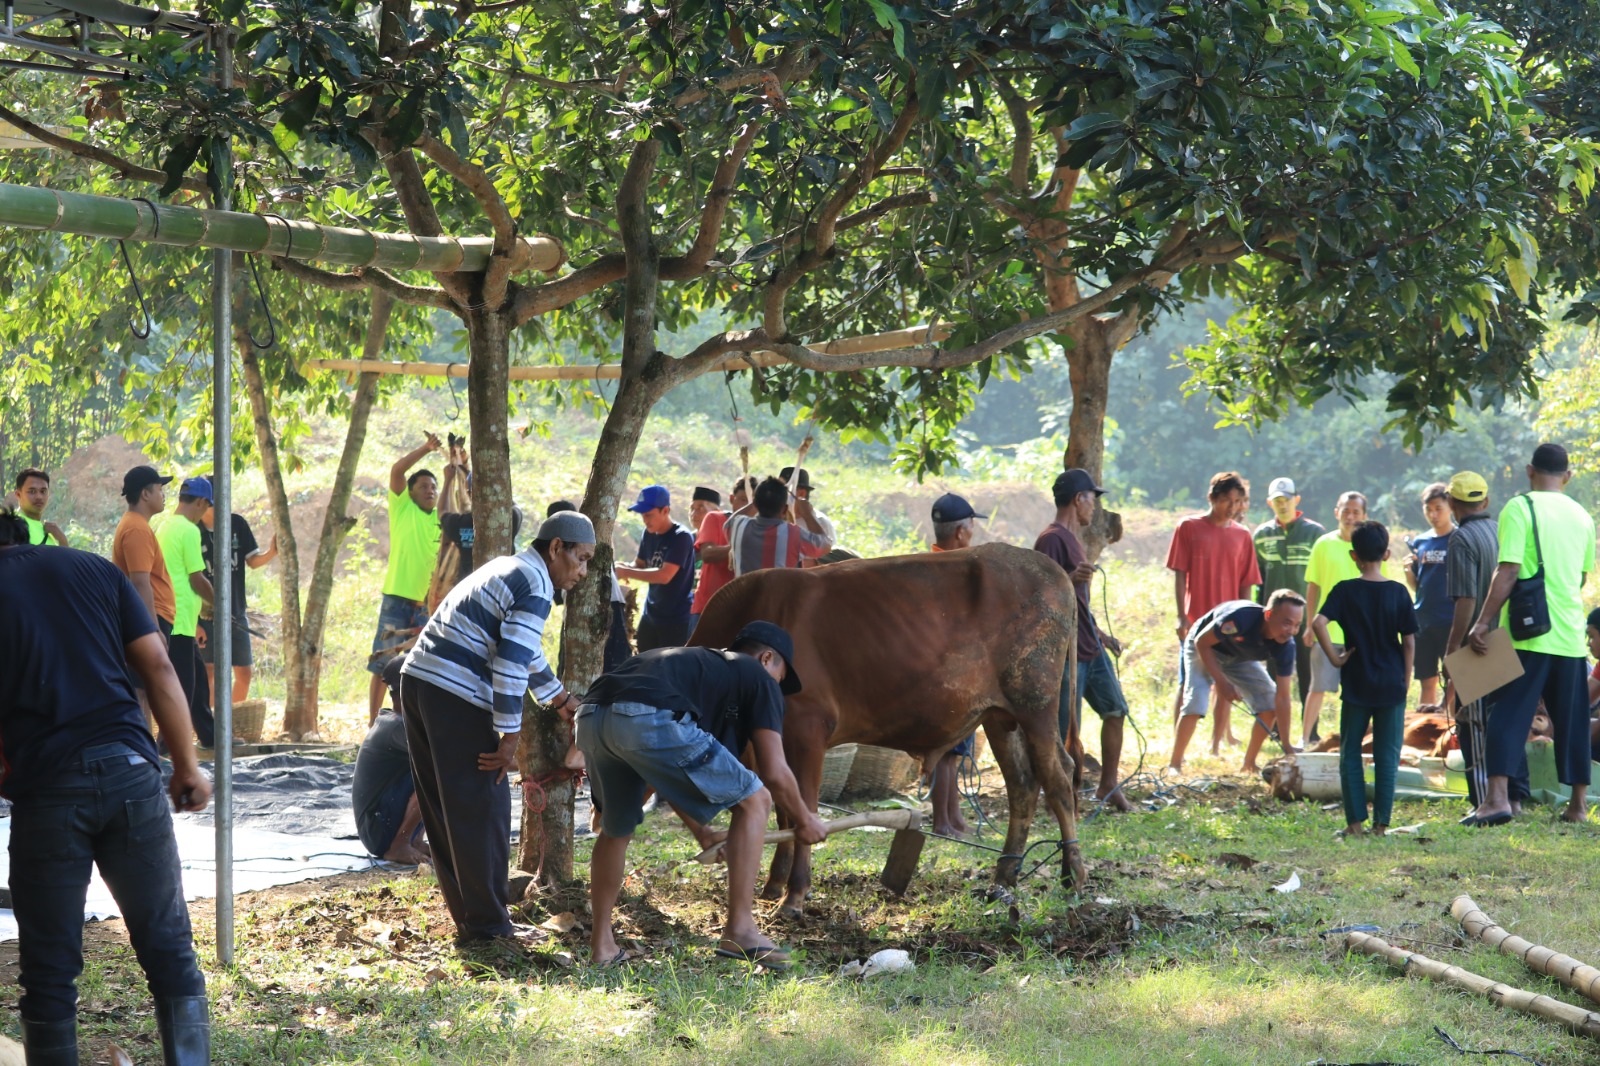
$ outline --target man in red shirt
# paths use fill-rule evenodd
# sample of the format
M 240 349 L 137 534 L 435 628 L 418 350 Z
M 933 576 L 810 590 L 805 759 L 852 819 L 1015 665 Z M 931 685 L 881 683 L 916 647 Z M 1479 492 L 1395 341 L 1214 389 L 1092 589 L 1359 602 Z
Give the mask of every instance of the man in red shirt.
M 1190 626 L 1217 605 L 1229 601 L 1251 599 L 1251 589 L 1261 581 L 1251 532 L 1234 520 L 1248 494 L 1248 485 L 1239 473 L 1230 471 L 1215 474 L 1209 483 L 1209 512 L 1183 519 L 1174 532 L 1165 566 L 1175 574 L 1176 633 L 1181 642 L 1187 637 Z M 1178 714 L 1179 704 L 1174 705 L 1177 727 L 1170 769 L 1181 771 L 1185 752 L 1194 732 L 1198 716 Z M 1180 658 L 1180 694 L 1183 686 L 1184 659 Z
M 730 551 L 726 527 L 731 511 L 712 509 L 706 513 L 697 526 L 695 548 L 700 565 L 699 577 L 691 607 L 691 635 L 707 603 L 718 590 L 732 580 L 734 575 L 729 557 Z M 744 509 L 749 504 L 749 484 L 741 479 L 729 494 L 729 506 L 735 511 Z

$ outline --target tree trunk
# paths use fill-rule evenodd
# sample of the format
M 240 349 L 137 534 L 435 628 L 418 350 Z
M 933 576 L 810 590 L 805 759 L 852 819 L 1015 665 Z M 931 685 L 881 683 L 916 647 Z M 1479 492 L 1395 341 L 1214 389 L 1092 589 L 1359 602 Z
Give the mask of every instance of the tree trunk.
M 346 513 L 364 443 L 371 411 L 377 395 L 379 375 L 365 372 L 359 376 L 351 405 L 346 436 L 324 515 L 300 630 L 295 671 L 285 670 L 286 697 L 284 730 L 297 737 L 317 731 L 323 636 L 331 597 L 338 554 L 344 539 L 356 522 Z M 374 291 L 362 358 L 373 359 L 382 354 L 393 304 L 389 295 Z
M 251 409 L 258 456 L 269 496 L 274 530 L 278 540 L 278 568 L 282 603 L 280 624 L 286 683 L 303 676 L 302 651 L 303 647 L 298 546 L 290 519 L 289 503 L 272 420 L 271 406 L 254 347 L 243 323 L 235 326 L 235 343 L 240 355 L 241 368 Z M 213 529 L 218 532 L 229 529 L 232 516 L 216 515 Z M 286 707 L 284 730 L 299 736 L 301 732 L 291 728 Z
M 474 566 L 512 552 L 512 506 L 513 498 L 509 452 L 509 371 L 510 337 L 508 317 L 497 309 L 468 310 L 463 318 L 469 335 L 468 400 L 472 478 L 471 496 L 474 533 Z
M 1068 443 L 1063 460 L 1064 469 L 1083 468 L 1099 483 L 1103 475 L 1105 448 L 1105 427 L 1109 394 L 1109 378 L 1114 353 L 1103 325 L 1089 317 L 1073 323 L 1068 332 L 1075 344 L 1066 352 L 1072 391 Z M 1122 534 L 1121 515 L 1097 504 L 1094 517 L 1081 536 L 1090 562 L 1096 561 L 1106 546 L 1119 540 Z
M 562 644 L 562 681 L 571 691 L 583 693 L 601 672 L 610 619 L 611 545 L 617 512 L 626 491 L 631 464 L 651 409 L 676 382 L 673 363 L 655 350 L 656 303 L 659 286 L 659 253 L 651 232 L 647 198 L 649 179 L 661 146 L 653 139 L 636 145 L 618 194 L 617 211 L 628 265 L 624 283 L 622 377 L 595 453 L 581 509 L 596 526 L 596 556 L 584 581 L 567 595 Z M 573 878 L 573 779 L 560 771 L 570 732 L 555 715 L 536 712 L 525 723 L 521 751 L 522 772 L 541 786 L 525 805 L 519 867 L 538 874 L 540 885 L 553 885 Z

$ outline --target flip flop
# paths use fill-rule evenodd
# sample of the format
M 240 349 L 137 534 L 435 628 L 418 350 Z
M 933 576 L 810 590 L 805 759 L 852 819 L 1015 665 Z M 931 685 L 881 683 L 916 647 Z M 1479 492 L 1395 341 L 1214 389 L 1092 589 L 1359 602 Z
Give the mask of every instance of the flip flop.
M 624 948 L 619 948 L 616 954 L 605 960 L 594 965 L 596 969 L 610 969 L 634 961 L 640 957 L 639 952 Z
M 1504 812 L 1484 817 L 1475 817 L 1470 824 L 1479 828 L 1496 827 L 1510 823 L 1514 816 L 1508 812 Z
M 761 966 L 774 971 L 780 971 L 788 969 L 790 965 L 790 952 L 786 949 L 775 946 L 767 946 L 747 948 L 736 944 L 731 948 L 719 944 L 714 953 L 719 957 L 738 960 Z

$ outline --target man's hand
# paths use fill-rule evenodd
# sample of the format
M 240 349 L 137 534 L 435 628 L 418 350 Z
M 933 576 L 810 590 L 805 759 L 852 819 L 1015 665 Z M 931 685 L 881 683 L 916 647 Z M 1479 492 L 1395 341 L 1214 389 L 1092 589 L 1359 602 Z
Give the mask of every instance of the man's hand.
M 1085 583 L 1092 580 L 1096 571 L 1095 565 L 1085 562 L 1078 565 L 1072 572 L 1070 576 L 1073 583 Z
M 581 700 L 569 691 L 562 691 L 549 705 L 550 709 L 568 723 L 572 723 L 576 712 L 582 704 Z
M 1467 643 L 1474 653 L 1481 656 L 1488 653 L 1488 644 L 1487 635 L 1491 630 L 1485 623 L 1479 622 L 1473 626 L 1468 635 Z
M 822 822 L 815 813 L 805 812 L 804 818 L 798 822 L 795 828 L 796 841 L 806 845 L 814 845 L 822 842 L 827 836 L 827 831 Z
M 1122 646 L 1117 638 L 1108 634 L 1101 634 L 1101 640 L 1106 650 L 1114 657 L 1119 657 L 1122 653 Z
M 1336 658 L 1330 656 L 1330 663 L 1337 668 L 1343 668 L 1344 665 L 1349 662 L 1355 651 L 1355 647 L 1347 646 L 1345 650 Z M 1406 687 L 1409 689 L 1409 682 Z
M 1240 698 L 1236 688 L 1226 678 L 1215 680 L 1214 687 L 1218 699 L 1223 702 L 1238 702 Z
M 442 442 L 436 433 L 429 431 L 425 435 L 425 448 L 429 451 L 438 451 L 442 449 Z
M 208 645 L 208 639 L 206 627 L 196 626 L 195 638 L 196 648 L 204 650 Z
M 1305 647 L 1310 648 L 1316 644 L 1316 638 L 1314 630 L 1308 625 L 1304 630 L 1301 636 L 1301 640 Z
M 478 759 L 479 770 L 490 772 L 498 772 L 496 779 L 497 784 L 504 781 L 509 771 L 517 768 L 516 755 L 519 738 L 518 733 L 509 733 L 502 736 L 498 746 L 494 752 L 479 754 Z
M 1185 640 L 1190 627 L 1190 624 L 1186 618 L 1180 618 L 1176 624 L 1175 631 L 1178 638 L 1181 641 Z
M 176 768 L 169 783 L 168 790 L 174 806 L 174 810 L 180 812 L 196 812 L 205 810 L 212 793 L 212 786 L 208 777 L 196 765 L 182 768 Z

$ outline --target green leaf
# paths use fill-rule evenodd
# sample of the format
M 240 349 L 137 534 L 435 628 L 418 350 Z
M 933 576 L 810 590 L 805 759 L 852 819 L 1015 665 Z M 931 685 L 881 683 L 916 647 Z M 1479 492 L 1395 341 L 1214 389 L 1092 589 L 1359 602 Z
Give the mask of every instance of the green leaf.
M 891 31 L 894 49 L 897 55 L 902 59 L 906 59 L 904 26 L 901 20 L 884 0 L 868 0 L 878 24 L 883 28 Z

